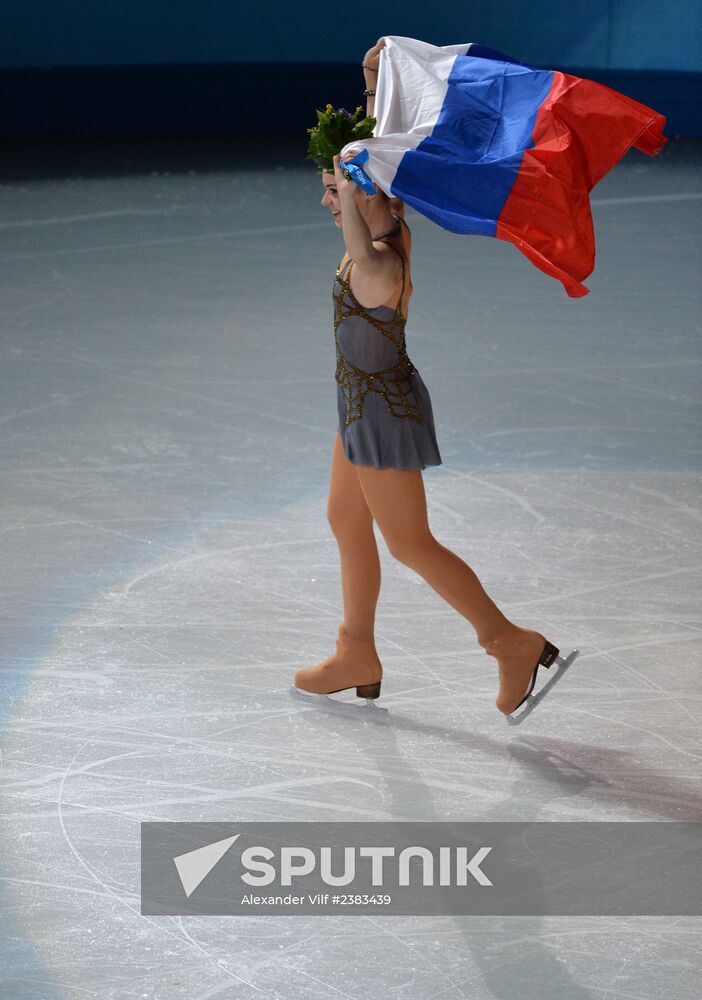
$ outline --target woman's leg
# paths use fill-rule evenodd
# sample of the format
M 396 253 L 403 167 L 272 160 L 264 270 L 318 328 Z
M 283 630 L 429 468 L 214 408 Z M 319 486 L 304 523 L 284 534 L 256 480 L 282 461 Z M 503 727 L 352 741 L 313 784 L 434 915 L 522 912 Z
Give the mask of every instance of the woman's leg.
M 498 663 L 499 687 L 496 704 L 500 711 L 509 715 L 522 703 L 533 681 L 540 657 L 546 653 L 545 638 L 541 633 L 515 625 L 503 614 L 486 593 L 473 570 L 453 552 L 439 543 L 429 529 L 423 481 L 421 471 L 377 470 L 372 468 L 358 467 L 358 477 L 371 514 L 378 524 L 390 551 L 393 556 L 419 573 L 439 594 L 471 623 L 476 630 L 478 641 Z
M 344 609 L 344 626 L 350 638 L 374 641 L 375 614 L 381 585 L 381 567 L 373 526 L 373 518 L 358 480 L 357 466 L 348 461 L 343 451 L 340 435 L 337 431 L 334 443 L 330 486 L 327 510 L 327 519 L 338 544 Z
M 420 574 L 432 588 L 472 624 L 476 631 L 479 643 L 483 646 L 500 637 L 513 635 L 515 628 L 486 593 L 474 571 L 456 554 L 441 544 L 432 534 L 429 527 L 422 471 L 378 470 L 371 467 L 356 467 L 358 479 L 370 513 L 378 524 L 390 552 L 394 557 Z
M 344 455 L 340 437 L 337 432 L 334 445 L 327 517 L 338 544 L 341 567 L 344 613 L 344 621 L 339 627 L 335 652 L 316 665 L 297 670 L 293 684 L 300 690 L 318 694 L 324 694 L 355 687 L 359 697 L 375 698 L 379 695 L 382 676 L 382 666 L 376 650 L 374 635 L 375 613 L 380 587 L 380 564 L 371 515 L 358 481 L 357 467 L 348 461 Z

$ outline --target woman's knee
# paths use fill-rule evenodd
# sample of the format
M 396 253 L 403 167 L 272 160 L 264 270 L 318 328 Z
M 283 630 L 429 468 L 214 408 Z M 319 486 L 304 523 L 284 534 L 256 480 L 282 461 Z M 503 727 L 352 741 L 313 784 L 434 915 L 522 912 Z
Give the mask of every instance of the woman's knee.
M 327 520 L 332 531 L 337 539 L 352 538 L 361 534 L 373 531 L 372 525 L 373 519 L 366 505 L 350 503 L 348 497 L 341 496 L 334 499 L 330 498 L 327 507 Z
M 388 549 L 394 559 L 411 568 L 416 569 L 420 567 L 428 556 L 435 548 L 439 544 L 429 530 L 425 532 L 410 534 L 395 534 L 385 538 Z

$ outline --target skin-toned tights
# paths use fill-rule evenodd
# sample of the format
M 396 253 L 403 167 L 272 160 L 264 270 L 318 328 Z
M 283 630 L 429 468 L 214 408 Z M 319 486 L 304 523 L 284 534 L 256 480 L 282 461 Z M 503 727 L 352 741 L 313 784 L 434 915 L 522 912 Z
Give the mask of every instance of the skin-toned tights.
M 378 469 L 354 465 L 345 458 L 338 431 L 334 441 L 327 517 L 338 544 L 340 556 L 345 625 L 351 637 L 374 641 L 375 612 L 380 590 L 381 570 L 373 524 L 375 520 L 392 556 L 415 571 L 445 600 L 474 626 L 479 644 L 483 644 L 516 628 L 488 596 L 473 570 L 458 556 L 439 542 L 430 531 L 421 470 Z

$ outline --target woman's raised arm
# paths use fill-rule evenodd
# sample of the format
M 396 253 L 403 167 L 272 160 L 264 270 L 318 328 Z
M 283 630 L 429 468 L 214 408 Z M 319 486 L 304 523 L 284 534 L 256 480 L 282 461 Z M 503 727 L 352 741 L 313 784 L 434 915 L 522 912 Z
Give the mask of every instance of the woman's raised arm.
M 367 90 L 375 91 L 377 83 L 380 54 L 381 49 L 385 47 L 385 41 L 381 38 L 365 55 L 362 62 L 365 81 Z M 375 94 L 367 95 L 366 108 L 366 115 L 372 118 L 374 114 Z

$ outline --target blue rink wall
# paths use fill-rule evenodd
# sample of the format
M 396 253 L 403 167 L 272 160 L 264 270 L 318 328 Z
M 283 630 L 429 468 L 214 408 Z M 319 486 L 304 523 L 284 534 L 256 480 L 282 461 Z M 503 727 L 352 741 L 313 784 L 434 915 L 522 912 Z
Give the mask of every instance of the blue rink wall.
M 211 0 L 196 4 L 165 0 L 52 4 L 43 0 L 12 0 L 4 5 L 0 50 L 0 134 L 4 136 L 192 132 L 238 133 L 297 132 L 309 125 L 310 111 L 328 102 L 349 107 L 364 103 L 360 62 L 365 51 L 383 34 L 410 35 L 441 45 L 473 41 L 504 51 L 523 62 L 587 76 L 654 107 L 668 117 L 667 135 L 702 135 L 702 3 L 698 0 L 677 0 L 663 5 L 655 0 L 594 0 L 569 6 L 547 0 L 505 0 L 461 5 L 375 2 L 371 9 L 338 10 L 327 4 L 245 4 Z

